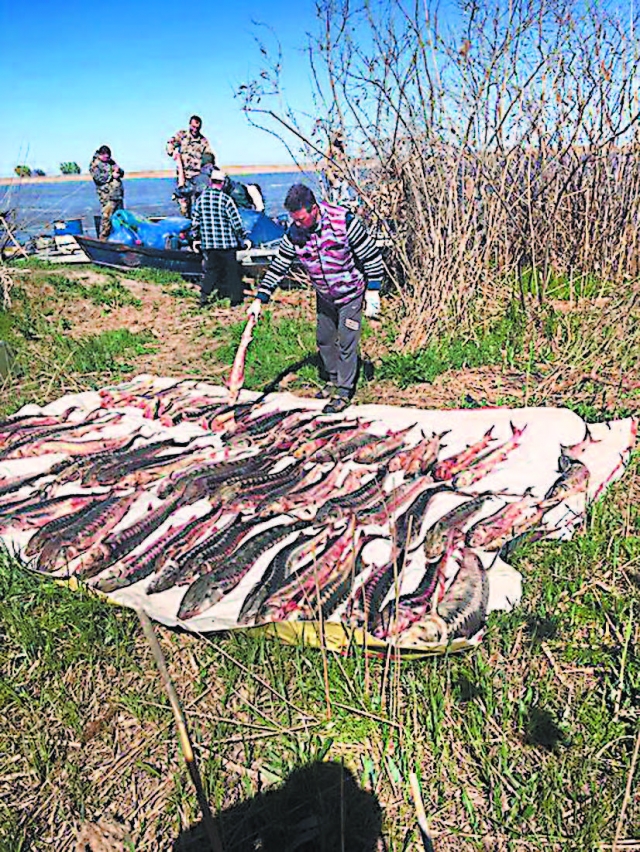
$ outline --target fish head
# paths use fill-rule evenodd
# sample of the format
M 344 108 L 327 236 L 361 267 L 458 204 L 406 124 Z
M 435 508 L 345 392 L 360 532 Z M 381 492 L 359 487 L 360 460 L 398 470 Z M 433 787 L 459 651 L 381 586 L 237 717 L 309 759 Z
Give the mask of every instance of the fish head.
M 413 623 L 402 632 L 394 644 L 399 647 L 411 648 L 434 645 L 445 645 L 447 642 L 448 632 L 447 625 L 441 617 L 434 613 L 432 613 Z

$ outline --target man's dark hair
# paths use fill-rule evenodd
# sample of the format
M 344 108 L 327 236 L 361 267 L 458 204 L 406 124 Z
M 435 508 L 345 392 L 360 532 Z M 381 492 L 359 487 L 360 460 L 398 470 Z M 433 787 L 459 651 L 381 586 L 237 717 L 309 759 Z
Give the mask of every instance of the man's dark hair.
M 111 156 L 111 151 L 110 147 L 106 145 L 102 145 L 98 150 L 97 153 L 100 154 L 107 154 L 110 158 Z
M 196 115 L 192 115 L 189 120 L 189 124 L 193 121 L 197 121 L 201 126 L 202 124 L 202 120 L 200 116 Z
M 290 212 L 294 212 L 304 208 L 309 211 L 317 202 L 316 198 L 312 190 L 304 184 L 295 184 L 289 190 L 285 199 L 284 206 Z

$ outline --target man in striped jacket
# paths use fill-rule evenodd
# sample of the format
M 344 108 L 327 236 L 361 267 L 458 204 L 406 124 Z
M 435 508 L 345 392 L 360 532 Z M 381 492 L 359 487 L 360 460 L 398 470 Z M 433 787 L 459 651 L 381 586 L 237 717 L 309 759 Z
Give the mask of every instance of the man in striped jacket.
M 201 285 L 200 307 L 204 307 L 213 291 L 217 290 L 221 296 L 230 298 L 232 307 L 243 302 L 243 286 L 236 254 L 237 249 L 243 244 L 248 247 L 250 243 L 236 204 L 230 196 L 223 192 L 223 188 L 226 175 L 220 170 L 213 170 L 210 177 L 210 186 L 198 197 L 193 212 L 192 229 L 201 245 L 203 256 L 203 270 L 204 274 Z
M 290 214 L 292 224 L 282 239 L 278 251 L 258 289 L 257 297 L 248 309 L 256 318 L 296 259 L 306 271 L 316 292 L 317 314 L 317 344 L 328 382 L 317 396 L 328 400 L 324 413 L 340 413 L 348 407 L 355 390 L 361 322 L 364 305 L 366 316 L 377 317 L 380 305 L 379 291 L 384 270 L 382 256 L 360 219 L 341 206 L 317 201 L 311 189 L 301 183 L 290 187 L 284 205 Z

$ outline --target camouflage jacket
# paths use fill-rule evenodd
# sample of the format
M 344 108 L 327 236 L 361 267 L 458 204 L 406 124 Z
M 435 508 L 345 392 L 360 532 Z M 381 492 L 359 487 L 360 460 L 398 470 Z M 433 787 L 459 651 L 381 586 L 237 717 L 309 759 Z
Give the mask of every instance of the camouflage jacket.
M 179 150 L 181 154 L 185 177 L 187 179 L 192 179 L 201 173 L 202 163 L 203 154 L 210 154 L 215 165 L 216 157 L 207 138 L 201 134 L 194 138 L 188 130 L 180 130 L 168 140 L 166 148 L 167 154 L 172 157 L 175 151 Z
M 99 158 L 97 150 L 90 164 L 89 170 L 95 184 L 100 204 L 103 205 L 110 201 L 122 201 L 124 196 L 124 190 L 122 182 L 122 177 L 124 173 L 113 159 L 104 162 Z M 120 169 L 120 175 L 116 177 L 114 174 L 114 169 Z

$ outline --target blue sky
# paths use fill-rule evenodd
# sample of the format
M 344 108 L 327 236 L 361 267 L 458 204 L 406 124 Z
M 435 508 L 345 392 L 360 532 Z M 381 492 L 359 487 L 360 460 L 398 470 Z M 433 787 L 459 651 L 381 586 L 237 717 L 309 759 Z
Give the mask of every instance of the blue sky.
M 250 127 L 234 94 L 238 86 L 259 72 L 261 58 L 255 37 L 272 46 L 279 40 L 285 57 L 285 82 L 288 101 L 309 103 L 310 73 L 303 52 L 307 32 L 314 29 L 314 0 L 257 0 L 172 3 L 162 0 L 92 6 L 78 0 L 29 0 L 28 4 L 0 3 L 0 72 L 4 87 L 0 118 L 0 176 L 11 175 L 19 162 L 58 175 L 61 161 L 76 161 L 85 172 L 94 149 L 107 143 L 124 170 L 171 169 L 173 164 L 164 151 L 165 142 L 175 131 L 186 126 L 192 112 L 203 116 L 203 130 L 217 152 L 220 165 L 288 163 L 292 161 L 283 144 L 266 133 Z

